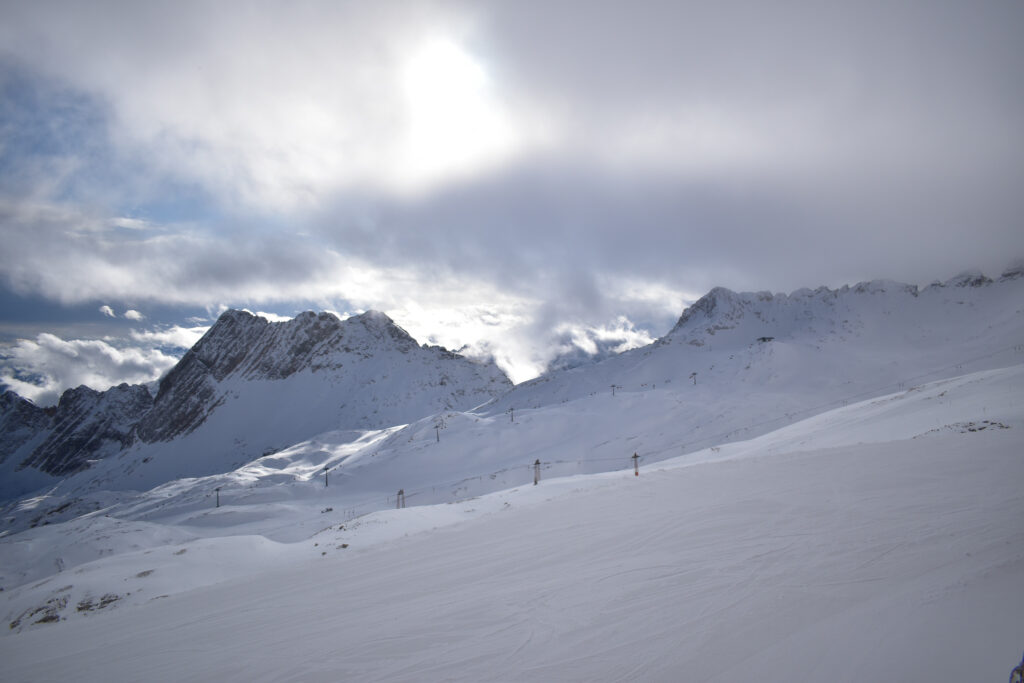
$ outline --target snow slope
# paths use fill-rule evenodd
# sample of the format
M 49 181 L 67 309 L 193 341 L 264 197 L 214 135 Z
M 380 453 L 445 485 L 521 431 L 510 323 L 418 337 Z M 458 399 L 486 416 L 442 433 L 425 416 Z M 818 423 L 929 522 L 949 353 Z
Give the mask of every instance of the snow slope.
M 193 516 L 191 524 L 94 520 L 117 546 L 118 523 L 137 539 L 165 527 L 185 535 L 91 562 L 0 593 L 10 626 L 0 641 L 6 680 L 173 680 L 215 678 L 261 681 L 410 680 L 935 681 L 1002 680 L 1019 659 L 1024 637 L 1019 617 L 1024 609 L 1024 365 L 968 374 L 842 407 L 758 437 L 645 465 L 638 478 L 629 470 L 530 482 L 528 469 L 519 486 L 466 501 L 377 512 L 350 521 L 343 516 L 344 486 L 282 485 L 273 499 L 251 499 Z M 292 522 L 320 527 L 302 540 L 282 544 L 251 534 L 265 508 L 289 508 Z M 51 525 L 4 540 L 53 547 L 64 525 Z M 2 557 L 7 565 L 14 545 L 5 545 Z

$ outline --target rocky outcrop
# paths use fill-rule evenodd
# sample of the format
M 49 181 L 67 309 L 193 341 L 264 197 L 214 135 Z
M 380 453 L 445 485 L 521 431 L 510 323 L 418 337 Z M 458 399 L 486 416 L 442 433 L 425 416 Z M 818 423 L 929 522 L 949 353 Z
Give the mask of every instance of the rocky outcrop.
M 0 463 L 21 450 L 33 441 L 38 441 L 45 430 L 50 426 L 51 416 L 45 409 L 39 407 L 11 391 L 7 390 L 0 394 Z
M 13 411 L 4 405 L 3 422 L 15 422 L 19 414 L 23 416 L 20 449 L 32 442 L 30 449 L 17 468 L 31 467 L 55 476 L 63 476 L 85 468 L 90 460 L 101 458 L 132 444 L 134 424 L 152 407 L 153 400 L 145 386 L 122 384 L 101 393 L 84 386 L 68 390 L 64 393 L 55 409 L 48 411 L 33 406 L 15 405 Z M 31 431 L 35 431 L 31 437 L 25 437 Z

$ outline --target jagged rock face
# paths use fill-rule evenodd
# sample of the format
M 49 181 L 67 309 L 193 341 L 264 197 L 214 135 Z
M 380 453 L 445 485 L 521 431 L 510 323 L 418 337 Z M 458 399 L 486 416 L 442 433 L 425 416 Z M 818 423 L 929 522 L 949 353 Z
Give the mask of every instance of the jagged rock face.
M 1001 275 L 1000 280 L 1004 281 L 1016 279 L 1024 276 L 1024 259 L 1020 259 L 1011 264 L 1005 269 Z
M 51 418 L 47 416 L 48 423 L 44 429 L 45 435 L 20 464 L 18 468 L 33 467 L 54 476 L 68 475 L 87 466 L 89 460 L 104 457 L 129 445 L 133 441 L 132 430 L 135 422 L 151 408 L 153 400 L 144 386 L 122 384 L 101 393 L 84 386 L 66 391 L 62 396 Z
M 971 287 L 979 287 L 984 286 L 993 282 L 992 280 L 979 271 L 967 271 L 955 277 L 946 283 L 942 283 L 942 286 Z
M 0 394 L 0 463 L 4 462 L 8 457 L 39 436 L 50 425 L 50 417 L 45 410 L 9 390 Z
M 155 399 L 144 386 L 121 385 L 101 393 L 83 386 L 65 392 L 56 408 L 44 410 L 8 391 L 0 398 L 0 463 L 10 457 L 9 468 L 31 468 L 57 477 L 73 474 L 117 452 L 127 457 L 123 465 L 111 465 L 96 476 L 115 478 L 140 467 L 151 472 L 153 458 L 162 459 L 161 472 L 175 471 L 167 459 L 183 460 L 183 471 L 218 471 L 331 429 L 382 429 L 448 409 L 469 409 L 508 391 L 512 382 L 493 364 L 477 363 L 438 347 L 421 346 L 384 314 L 372 311 L 343 321 L 332 314 L 305 312 L 291 321 L 276 323 L 240 310 L 225 312 L 204 336 L 161 381 Z M 176 439 L 193 436 L 186 446 L 179 448 Z M 159 482 L 162 473 L 147 482 Z
M 250 379 L 283 379 L 309 363 L 312 350 L 338 327 L 330 323 L 341 324 L 333 315 L 305 313 L 286 324 L 275 327 L 266 320 L 243 311 L 230 310 L 224 313 L 217 322 L 161 381 L 154 410 L 139 423 L 136 434 L 145 442 L 165 441 L 190 432 L 204 422 L 206 418 L 225 398 L 217 395 L 218 384 L 235 373 Z
M 371 311 L 342 321 L 331 313 L 306 312 L 287 322 L 273 323 L 243 311 L 225 311 L 218 321 L 161 382 L 153 410 L 139 422 L 136 433 L 143 442 L 167 441 L 194 431 L 221 406 L 237 398 L 246 389 L 229 390 L 228 384 L 284 381 L 300 373 L 313 373 L 329 384 L 350 383 L 353 392 L 378 380 L 366 371 L 373 364 L 385 371 L 389 363 L 380 359 L 390 357 L 394 366 L 415 358 L 419 364 L 408 378 L 409 385 L 424 381 L 435 386 L 449 384 L 444 372 L 433 382 L 425 377 L 440 368 L 451 365 L 465 381 L 451 383 L 451 400 L 433 408 L 471 407 L 508 389 L 512 383 L 494 366 L 482 366 L 438 347 L 420 347 L 414 339 L 382 313 Z M 377 423 L 370 415 L 347 426 L 370 427 L 388 426 L 385 416 Z M 414 392 L 404 398 L 415 404 Z M 390 398 L 382 396 L 380 402 L 388 405 Z

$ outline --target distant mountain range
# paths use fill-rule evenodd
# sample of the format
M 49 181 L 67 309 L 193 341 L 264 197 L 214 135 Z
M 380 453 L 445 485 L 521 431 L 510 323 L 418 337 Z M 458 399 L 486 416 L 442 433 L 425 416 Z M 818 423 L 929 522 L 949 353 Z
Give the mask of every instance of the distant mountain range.
M 382 313 L 370 312 L 344 320 L 327 313 L 304 313 L 290 321 L 273 323 L 245 311 L 228 311 L 161 381 L 155 397 L 143 386 L 122 385 L 100 393 L 82 386 L 65 392 L 56 408 L 42 409 L 8 391 L 0 396 L 0 497 L 9 500 L 62 481 L 61 491 L 146 490 L 180 478 L 218 476 L 288 448 L 290 458 L 310 457 L 299 445 L 327 432 L 378 430 L 409 425 L 373 446 L 373 456 L 358 467 L 377 467 L 376 481 L 405 481 L 422 464 L 409 458 L 424 435 L 439 439 L 442 426 L 460 458 L 431 461 L 431 476 L 443 481 L 502 469 L 557 440 L 566 439 L 565 457 L 582 463 L 580 471 L 600 470 L 599 455 L 647 448 L 649 459 L 753 436 L 850 400 L 906 389 L 911 384 L 1021 362 L 1024 339 L 1024 268 L 1010 268 L 996 281 L 974 272 L 923 288 L 890 281 L 874 281 L 837 289 L 801 289 L 790 294 L 740 293 L 717 287 L 685 310 L 672 330 L 656 342 L 597 362 L 554 372 L 515 387 L 494 364 L 475 362 L 438 347 L 422 346 Z M 484 438 L 485 423 L 516 414 L 533 418 L 537 429 Z M 614 415 L 595 402 L 618 394 Z M 590 435 L 612 429 L 619 437 L 591 443 Z

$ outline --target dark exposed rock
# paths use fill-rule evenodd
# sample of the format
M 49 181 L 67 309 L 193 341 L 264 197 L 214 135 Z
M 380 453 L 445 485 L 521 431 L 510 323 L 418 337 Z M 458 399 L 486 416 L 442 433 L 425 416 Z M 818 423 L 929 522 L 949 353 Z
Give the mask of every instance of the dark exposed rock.
M 257 419 L 280 419 L 294 423 L 303 420 L 306 407 L 295 403 L 296 396 L 277 398 L 277 390 L 265 388 L 300 373 L 322 374 L 320 378 L 294 386 L 310 387 L 318 400 L 329 400 L 337 420 L 368 428 L 391 426 L 386 421 L 400 415 L 406 418 L 453 407 L 471 407 L 511 388 L 511 382 L 493 365 L 479 365 L 439 347 L 422 346 L 384 314 L 372 310 L 343 321 L 333 314 L 306 312 L 287 322 L 272 322 L 245 311 L 228 310 L 161 381 L 154 399 L 144 386 L 123 385 L 101 392 L 83 386 L 66 391 L 54 409 L 44 410 L 9 391 L 0 396 L 0 459 L 15 456 L 19 469 L 32 468 L 54 476 L 66 476 L 89 466 L 89 461 L 103 458 L 130 447 L 169 441 L 197 430 L 226 402 L 234 401 L 255 382 L 264 387 Z M 348 418 L 343 417 L 344 396 L 323 387 L 340 387 L 368 398 L 373 405 Z M 234 437 L 244 441 L 255 424 L 227 427 L 239 431 Z M 336 428 L 331 424 L 310 423 L 310 427 Z
M 19 468 L 32 467 L 55 476 L 67 475 L 88 466 L 88 460 L 102 457 L 130 445 L 133 440 L 132 432 L 134 424 L 151 408 L 153 400 L 145 386 L 122 384 L 101 393 L 84 386 L 68 390 L 62 395 L 45 436 L 26 459 L 19 464 Z
M 343 320 L 330 313 L 305 312 L 286 322 L 273 323 L 245 311 L 230 310 L 224 313 L 217 322 L 161 381 L 153 409 L 138 424 L 136 434 L 144 442 L 166 441 L 191 432 L 198 428 L 223 401 L 220 383 L 231 377 L 249 381 L 282 380 L 302 371 L 317 372 L 322 371 L 343 372 L 345 364 L 371 358 L 376 354 L 389 351 L 430 353 L 443 361 L 469 361 L 438 347 L 420 347 L 414 339 L 383 313 L 372 311 Z
M 993 282 L 992 280 L 979 271 L 966 271 L 951 279 L 945 283 L 946 286 L 967 287 L 978 287 L 990 284 Z
M 11 391 L 7 390 L 0 394 L 0 463 L 30 442 L 39 439 L 43 431 L 48 428 L 51 418 L 46 411 Z
M 1013 280 L 1024 276 L 1024 259 L 1020 259 L 1010 264 L 1003 272 L 1000 277 L 1001 281 Z

